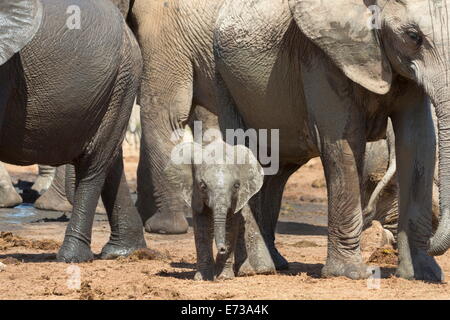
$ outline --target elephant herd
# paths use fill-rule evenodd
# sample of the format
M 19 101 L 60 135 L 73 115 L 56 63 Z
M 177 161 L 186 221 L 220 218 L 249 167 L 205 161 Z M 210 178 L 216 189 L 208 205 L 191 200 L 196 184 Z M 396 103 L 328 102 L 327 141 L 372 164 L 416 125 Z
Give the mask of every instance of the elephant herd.
M 433 256 L 444 254 L 450 246 L 450 102 L 448 78 L 450 74 L 449 0 L 334 0 L 172 0 L 4 0 L 0 5 L 0 160 L 11 164 L 60 166 L 68 163 L 75 173 L 57 172 L 52 188 L 65 189 L 74 209 L 57 257 L 60 262 L 82 262 L 94 259 L 90 248 L 93 219 L 100 196 L 103 202 L 111 229 L 110 240 L 101 251 L 101 259 L 112 259 L 146 246 L 142 225 L 149 232 L 186 233 L 188 225 L 185 214 L 192 210 L 197 258 L 196 280 L 230 279 L 236 275 L 265 274 L 288 268 L 288 263 L 275 246 L 275 233 L 284 188 L 290 176 L 313 157 L 321 157 L 327 185 L 328 201 L 328 249 L 322 277 L 344 276 L 356 280 L 370 276 L 360 251 L 361 231 L 377 218 L 396 238 L 399 254 L 398 277 L 442 282 L 444 274 Z M 121 147 L 136 95 L 141 109 L 141 136 L 136 205 L 132 202 L 124 172 Z M 78 27 L 68 26 L 68 7 L 78 6 Z M 269 172 L 261 149 L 276 158 L 276 172 Z M 272 142 L 268 147 L 248 132 L 268 132 Z M 201 131 L 196 130 L 196 121 L 204 124 Z M 213 241 L 218 255 L 214 260 Z

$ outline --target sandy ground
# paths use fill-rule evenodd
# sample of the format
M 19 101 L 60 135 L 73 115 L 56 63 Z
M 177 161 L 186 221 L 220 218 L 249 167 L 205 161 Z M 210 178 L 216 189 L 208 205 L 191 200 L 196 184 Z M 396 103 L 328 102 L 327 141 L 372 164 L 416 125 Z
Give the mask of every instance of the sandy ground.
M 373 261 L 370 265 L 380 265 L 382 277 L 378 287 L 376 281 L 354 281 L 344 278 L 322 279 L 318 276 L 326 258 L 326 191 L 320 161 L 314 159 L 291 178 L 285 193 L 281 218 L 278 228 L 277 241 L 279 250 L 290 262 L 289 270 L 273 275 L 243 277 L 221 282 L 197 282 L 192 280 L 195 272 L 195 252 L 192 229 L 187 234 L 174 236 L 146 234 L 147 245 L 158 252 L 147 252 L 131 258 L 109 261 L 96 260 L 91 263 L 69 265 L 55 262 L 55 253 L 63 239 L 66 222 L 47 222 L 10 225 L 0 224 L 2 231 L 13 231 L 14 236 L 4 233 L 0 238 L 0 261 L 6 265 L 5 270 L 0 272 L 0 299 L 235 299 L 450 299 L 450 284 L 432 284 L 419 281 L 408 281 L 394 277 L 396 258 L 391 249 L 376 249 L 376 245 L 367 245 L 363 251 L 364 259 Z M 93 234 L 93 251 L 98 254 L 108 238 L 109 228 L 104 216 L 97 216 Z M 450 279 L 450 252 L 437 259 L 445 273 L 446 279 Z M 127 172 L 132 190 L 135 183 L 135 159 L 128 159 Z M 24 173 L 24 168 L 8 167 L 15 180 L 19 177 L 30 179 L 34 174 Z M 59 217 L 61 213 L 54 213 L 55 217 Z M 375 250 L 379 254 L 372 256 Z

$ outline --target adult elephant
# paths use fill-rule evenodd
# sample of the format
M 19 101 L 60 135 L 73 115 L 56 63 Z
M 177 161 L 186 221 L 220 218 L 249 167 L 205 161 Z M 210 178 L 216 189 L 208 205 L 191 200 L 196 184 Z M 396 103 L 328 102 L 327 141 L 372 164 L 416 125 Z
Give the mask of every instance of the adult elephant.
M 276 261 L 282 261 L 282 256 L 277 256 L 274 243 L 274 227 L 277 221 L 283 185 L 291 173 L 313 156 L 321 156 L 327 182 L 328 199 L 328 253 L 326 263 L 322 271 L 323 276 L 345 276 L 356 279 L 368 276 L 362 260 L 359 241 L 363 224 L 360 187 L 366 141 L 375 140 L 384 135 L 388 116 L 392 119 L 395 134 L 400 213 L 398 232 L 399 264 L 396 275 L 409 279 L 443 280 L 443 273 L 432 255 L 443 254 L 450 245 L 450 192 L 449 87 L 447 79 L 450 71 L 448 63 L 449 46 L 448 1 L 407 0 L 403 1 L 385 0 L 371 1 L 349 0 L 326 1 L 316 0 L 263 0 L 250 2 L 227 0 L 221 10 L 215 33 L 216 64 L 220 74 L 217 80 L 220 95 L 219 116 L 222 128 L 271 128 L 280 130 L 280 172 L 275 176 L 267 177 L 260 196 L 261 212 L 256 211 L 263 233 Z M 439 127 L 440 223 L 433 237 L 431 213 L 433 176 L 435 160 L 435 137 L 429 98 L 435 105 Z M 370 27 L 373 16 L 371 9 L 376 13 L 375 28 Z
M 193 106 L 200 105 L 214 112 L 216 99 L 214 85 L 213 29 L 222 0 L 177 0 L 173 1 L 157 0 L 135 0 L 129 16 L 129 21 L 140 45 L 144 61 L 144 67 L 139 99 L 141 114 L 142 135 L 137 185 L 138 196 L 137 205 L 147 231 L 172 234 L 187 232 L 188 225 L 185 215 L 189 210 L 177 192 L 171 188 L 164 170 L 169 161 L 171 151 L 176 142 L 176 131 L 185 127 Z
M 111 238 L 102 251 L 102 258 L 108 258 L 127 254 L 136 249 L 145 246 L 140 218 L 132 203 L 124 174 L 121 148 L 140 78 L 142 59 L 138 45 L 118 9 L 107 0 L 3 0 L 0 4 L 0 99 L 0 160 L 19 165 L 27 165 L 38 163 L 55 166 L 69 163 L 75 166 L 76 186 L 74 193 L 74 206 L 63 244 L 57 256 L 59 261 L 78 262 L 93 260 L 93 255 L 90 246 L 94 213 L 100 194 L 105 204 L 111 228 Z M 80 15 L 74 17 L 67 14 L 68 6 L 78 6 Z

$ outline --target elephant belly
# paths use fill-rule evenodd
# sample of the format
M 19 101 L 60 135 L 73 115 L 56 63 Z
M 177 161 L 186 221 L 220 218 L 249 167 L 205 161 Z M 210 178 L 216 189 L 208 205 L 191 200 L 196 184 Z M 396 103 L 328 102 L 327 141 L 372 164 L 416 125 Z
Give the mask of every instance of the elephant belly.
M 220 20 L 215 42 L 220 59 L 217 63 L 221 75 L 236 104 L 237 108 L 248 128 L 279 130 L 279 148 L 281 160 L 288 162 L 301 163 L 308 159 L 318 155 L 317 148 L 310 133 L 308 115 L 306 111 L 300 68 L 300 60 L 295 60 L 297 53 L 293 51 L 283 47 L 292 33 L 291 16 L 287 6 L 283 5 L 281 1 L 277 0 L 269 4 L 265 1 L 261 1 L 260 7 L 251 9 L 240 6 L 234 12 L 232 8 L 223 8 L 229 14 Z M 252 17 L 252 12 L 256 12 L 260 17 Z M 273 10 L 281 12 L 274 15 Z M 278 21 L 273 21 L 273 17 L 277 17 Z M 264 20 L 264 24 L 255 24 Z M 233 6 L 231 1 L 229 6 Z
M 0 142 L 0 160 L 19 165 L 27 165 L 35 163 L 53 165 L 58 165 L 71 162 L 83 153 L 90 140 L 86 138 L 88 131 L 93 131 L 88 134 L 94 136 L 95 131 L 85 126 L 88 118 L 80 119 L 79 115 L 71 114 L 61 115 L 51 119 L 47 115 L 40 117 L 36 116 L 31 119 L 27 119 L 21 118 L 19 113 L 12 117 L 10 113 L 1 129 Z M 71 122 L 61 118 L 66 117 L 73 120 Z M 44 109 L 46 113 L 49 109 Z

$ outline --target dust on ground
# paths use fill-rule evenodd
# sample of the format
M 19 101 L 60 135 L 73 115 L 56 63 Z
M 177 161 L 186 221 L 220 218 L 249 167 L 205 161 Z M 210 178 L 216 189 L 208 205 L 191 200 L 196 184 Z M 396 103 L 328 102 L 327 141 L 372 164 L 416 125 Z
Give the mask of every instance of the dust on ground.
M 354 281 L 344 278 L 321 279 L 320 272 L 326 258 L 327 247 L 326 208 L 326 191 L 320 161 L 314 159 L 291 178 L 285 192 L 276 241 L 279 250 L 290 262 L 288 270 L 272 275 L 239 277 L 232 280 L 213 282 L 198 282 L 193 280 L 195 272 L 195 250 L 192 227 L 185 235 L 167 235 L 145 234 L 147 244 L 151 250 L 142 250 L 128 258 L 71 265 L 55 262 L 57 249 L 32 245 L 43 242 L 62 243 L 67 220 L 48 219 L 44 222 L 23 224 L 12 229 L 13 234 L 5 237 L 11 239 L 19 239 L 17 243 L 26 245 L 6 245 L 0 248 L 0 262 L 4 264 L 4 271 L 0 271 L 0 299 L 83 299 L 87 300 L 116 299 L 288 299 L 450 299 L 449 283 L 435 284 L 418 281 L 409 281 L 395 277 L 396 252 L 389 248 L 374 248 L 372 243 L 363 249 L 363 258 L 371 264 L 381 266 L 381 280 L 379 289 L 369 289 L 367 280 Z M 98 255 L 109 236 L 109 225 L 104 217 L 97 217 L 94 224 L 92 250 Z M 446 280 L 450 278 L 450 252 L 437 259 L 445 273 Z M 0 231 L 7 232 L 5 225 L 0 223 Z M 136 178 L 129 177 L 132 186 Z M 14 168 L 10 166 L 10 171 L 15 176 Z

